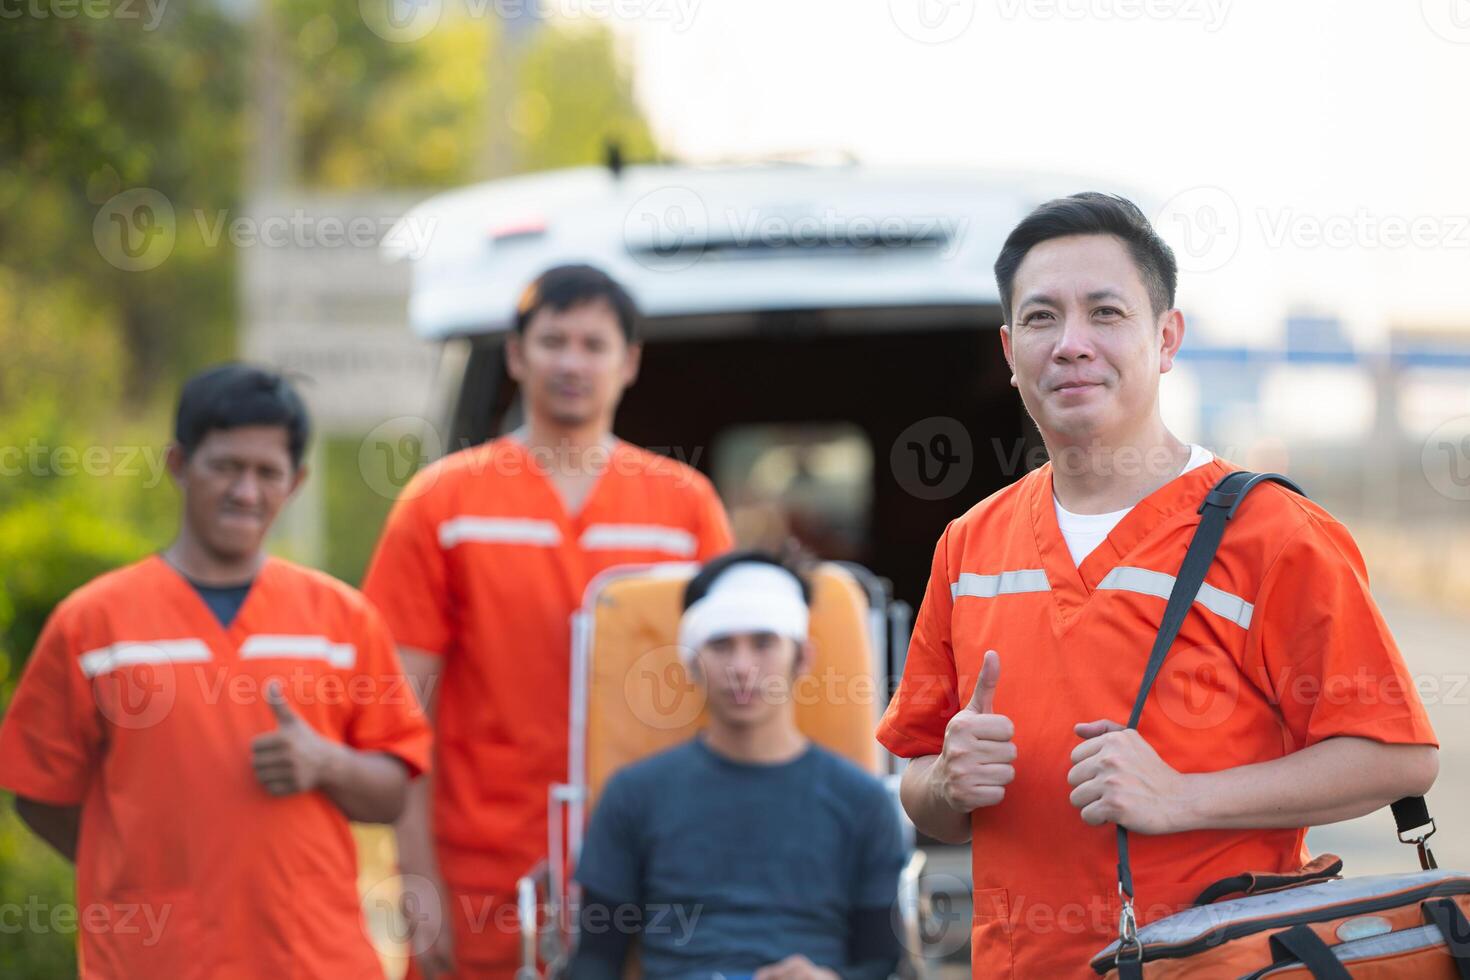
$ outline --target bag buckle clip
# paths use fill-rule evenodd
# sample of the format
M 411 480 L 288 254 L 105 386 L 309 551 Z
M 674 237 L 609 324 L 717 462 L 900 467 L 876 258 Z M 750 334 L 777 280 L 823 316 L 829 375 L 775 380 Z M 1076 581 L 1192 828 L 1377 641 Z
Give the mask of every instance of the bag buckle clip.
M 1426 825 L 1399 832 L 1398 837 L 1402 843 L 1416 845 L 1422 870 L 1433 870 L 1438 868 L 1437 862 L 1432 853 L 1425 843 L 1438 831 L 1434 821 L 1431 817 Z
M 1137 923 L 1132 897 L 1126 894 L 1120 881 L 1119 892 L 1122 903 L 1119 922 L 1119 945 L 1114 964 L 1121 965 L 1125 958 L 1125 950 L 1128 959 L 1134 962 L 1141 962 L 1143 957 L 1143 945 L 1138 936 Z

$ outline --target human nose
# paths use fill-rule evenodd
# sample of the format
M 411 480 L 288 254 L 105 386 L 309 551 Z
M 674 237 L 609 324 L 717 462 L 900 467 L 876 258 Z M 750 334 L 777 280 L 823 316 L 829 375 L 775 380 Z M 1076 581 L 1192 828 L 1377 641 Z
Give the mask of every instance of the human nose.
M 263 482 L 260 476 L 246 467 L 228 486 L 228 498 L 234 506 L 246 508 L 258 506 L 264 490 Z
M 1053 353 L 1054 359 L 1064 362 L 1092 359 L 1095 355 L 1093 336 L 1091 326 L 1084 317 L 1068 314 L 1063 319 L 1060 332 Z
M 749 643 L 739 643 L 732 652 L 729 664 L 731 673 L 737 677 L 748 677 L 757 669 L 758 655 Z

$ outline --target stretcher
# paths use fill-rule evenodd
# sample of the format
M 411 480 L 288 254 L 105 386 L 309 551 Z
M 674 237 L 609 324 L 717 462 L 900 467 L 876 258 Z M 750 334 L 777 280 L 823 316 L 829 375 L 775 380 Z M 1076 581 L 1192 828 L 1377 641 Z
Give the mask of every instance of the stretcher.
M 518 901 L 523 959 L 517 980 L 553 980 L 565 974 L 576 945 L 578 894 L 572 875 L 589 815 L 608 779 L 620 768 L 692 738 L 704 723 L 703 695 L 684 670 L 676 641 L 685 585 L 699 566 L 691 562 L 613 568 L 594 579 L 572 620 L 571 687 L 568 781 L 550 786 L 547 857 L 518 880 Z M 889 678 L 900 674 L 902 663 L 890 663 L 889 650 L 906 648 L 908 606 L 891 601 L 885 584 L 862 567 L 847 563 L 824 563 L 810 573 L 812 663 L 794 689 L 797 725 L 813 742 L 852 761 L 884 781 L 902 820 L 909 856 L 900 878 L 894 926 L 902 930 L 900 977 L 925 980 L 932 975 L 925 953 L 925 854 L 914 847 L 915 831 L 897 799 L 901 763 L 877 743 L 873 733 L 889 694 Z

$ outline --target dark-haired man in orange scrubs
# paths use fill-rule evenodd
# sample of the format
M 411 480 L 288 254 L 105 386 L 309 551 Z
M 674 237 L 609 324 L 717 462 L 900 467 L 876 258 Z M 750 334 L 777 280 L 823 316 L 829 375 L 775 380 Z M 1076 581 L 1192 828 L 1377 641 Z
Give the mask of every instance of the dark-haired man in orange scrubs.
M 553 268 L 526 289 L 507 348 L 509 371 L 521 387 L 526 425 L 514 433 L 448 456 L 418 473 L 394 506 L 363 588 L 388 619 L 409 672 L 426 692 L 438 739 L 433 787 L 415 792 L 397 834 L 416 968 L 427 978 L 511 978 L 519 958 L 514 882 L 547 853 L 548 788 L 567 776 L 571 617 L 594 575 L 617 564 L 707 560 L 732 544 L 725 512 L 709 481 L 694 469 L 618 440 L 610 432 L 617 401 L 637 375 L 636 311 L 628 295 L 603 273 L 586 265 Z
M 357 890 L 356 848 L 348 820 L 389 823 L 402 812 L 408 779 L 428 767 L 431 731 L 399 666 L 391 636 L 376 611 L 355 590 L 322 574 L 267 555 L 260 548 L 271 522 L 306 474 L 300 463 L 308 432 L 305 408 L 288 382 L 272 372 L 233 363 L 202 373 L 185 386 L 167 462 L 184 500 L 179 536 L 165 551 L 91 581 L 65 599 L 48 618 L 0 727 L 0 785 L 14 792 L 19 815 L 34 831 L 75 864 L 81 977 L 102 980 L 384 976 L 380 960 L 365 930 Z
M 1003 309 L 1002 346 L 1018 389 L 1052 459 L 950 523 L 938 544 L 900 688 L 880 725 L 879 740 L 911 762 L 902 781 L 904 805 L 921 831 L 948 842 L 973 842 L 974 977 L 1088 977 L 1090 957 L 1116 937 L 1120 911 L 1114 826 L 1133 832 L 1132 865 L 1140 923 L 1185 907 L 1212 881 L 1244 871 L 1289 871 L 1305 863 L 1305 827 L 1356 817 L 1429 788 L 1437 773 L 1436 740 L 1398 650 L 1370 594 L 1363 560 L 1344 527 L 1319 506 L 1274 484 L 1262 485 L 1239 509 L 1158 679 L 1138 730 L 1124 729 L 1170 591 L 1209 488 L 1235 467 L 1173 437 L 1158 413 L 1159 382 L 1184 340 L 1173 256 L 1134 204 L 1101 194 L 1083 194 L 1042 204 L 1011 233 L 995 266 Z

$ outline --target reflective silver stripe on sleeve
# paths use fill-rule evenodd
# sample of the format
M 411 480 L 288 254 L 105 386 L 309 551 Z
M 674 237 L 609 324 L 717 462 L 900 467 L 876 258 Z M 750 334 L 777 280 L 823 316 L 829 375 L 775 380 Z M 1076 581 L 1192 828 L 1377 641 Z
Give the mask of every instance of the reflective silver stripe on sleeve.
M 1176 580 L 1174 575 L 1136 567 L 1120 566 L 1112 569 L 1099 584 L 1098 588 L 1127 591 L 1153 596 L 1167 600 Z M 1253 605 L 1242 598 L 1204 583 L 1194 601 L 1209 611 L 1248 630 L 1253 614 Z
M 962 596 L 988 598 L 1009 594 L 1047 592 L 1051 590 L 1044 569 L 1023 569 L 990 574 L 961 573 L 957 582 L 951 584 L 952 598 L 956 599 Z

